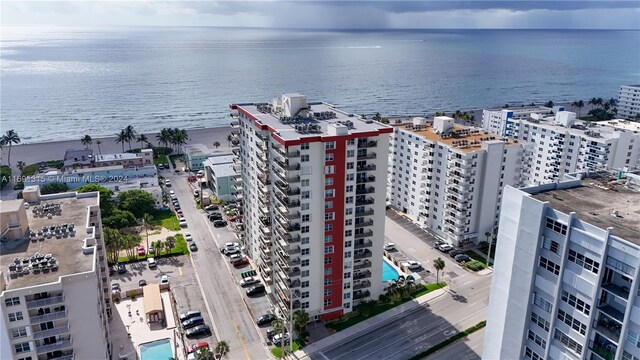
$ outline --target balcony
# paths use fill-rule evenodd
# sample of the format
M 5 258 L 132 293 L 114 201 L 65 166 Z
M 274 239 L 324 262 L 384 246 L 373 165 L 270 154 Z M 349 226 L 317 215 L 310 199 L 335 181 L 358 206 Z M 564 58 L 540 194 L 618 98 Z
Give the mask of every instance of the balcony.
M 67 312 L 68 311 L 64 310 L 62 311 L 52 312 L 52 313 L 40 315 L 30 316 L 30 321 L 33 325 L 34 324 L 60 319 L 63 319 L 67 317 Z
M 622 323 L 624 318 L 624 313 L 610 305 L 605 302 L 603 302 L 598 308 L 599 310 L 608 316 Z
M 371 261 L 367 260 L 365 260 L 353 266 L 354 271 L 355 270 L 359 270 L 368 268 L 372 267 L 372 265 Z
M 288 162 L 284 162 L 276 159 L 274 159 L 274 163 L 280 168 L 283 170 L 292 171 L 300 170 L 300 165 L 299 163 L 289 164 Z
M 358 149 L 369 148 L 377 147 L 377 141 L 358 141 L 357 146 Z
M 361 249 L 369 247 L 372 247 L 373 244 L 372 243 L 370 240 L 366 241 L 357 242 L 354 244 L 354 248 L 357 249 Z
M 370 205 L 374 203 L 374 199 L 372 198 L 366 198 L 364 199 L 360 199 L 356 200 L 356 206 L 359 206 Z
M 260 226 L 259 228 L 261 233 L 262 233 L 265 238 L 270 238 L 271 236 L 271 229 L 267 226 Z
M 271 181 L 267 175 L 261 175 L 257 177 L 261 185 L 262 184 L 263 186 L 267 186 L 271 184 Z
M 603 345 L 597 343 L 593 341 L 589 341 L 589 349 L 594 353 L 606 360 L 612 360 L 615 358 L 615 354 L 617 347 L 611 344 Z
M 368 187 L 364 188 L 356 188 L 356 194 L 359 195 L 370 194 L 375 192 L 375 188 L 373 187 Z
M 374 214 L 374 210 L 370 208 L 366 210 L 356 211 L 355 213 L 355 217 L 358 217 L 372 215 Z
M 67 333 L 69 332 L 69 326 L 67 323 L 66 325 L 60 326 L 50 329 L 39 331 L 34 332 L 33 335 L 34 340 L 41 339 L 45 338 L 46 337 L 54 336 Z
M 353 290 L 359 290 L 361 289 L 368 288 L 371 286 L 371 282 L 367 280 L 353 285 Z
M 354 273 L 353 278 L 353 280 L 359 280 L 369 278 L 371 277 L 371 272 L 368 270 L 365 271 L 356 273 Z
M 43 299 L 28 301 L 26 302 L 27 308 L 28 309 L 38 308 L 40 307 L 63 303 L 65 299 L 63 295 L 59 295 Z
M 611 282 L 608 283 L 604 284 L 603 283 L 602 288 L 608 292 L 625 300 L 626 301 L 629 297 L 630 291 L 628 287 L 626 286 L 621 286 Z
M 353 298 L 354 300 L 358 300 L 366 298 L 370 296 L 370 292 L 368 290 L 366 291 L 358 291 L 353 293 Z
M 44 354 L 50 352 L 71 348 L 73 344 L 72 340 L 63 340 L 55 343 L 46 345 L 36 346 L 36 353 L 39 355 Z
M 621 332 L 622 324 L 619 323 L 611 319 L 603 313 L 601 313 L 598 319 L 593 321 L 594 327 L 598 332 L 606 337 L 610 340 L 616 343 L 619 343 Z
M 367 249 L 368 250 L 356 252 L 354 255 L 354 259 L 361 259 L 370 258 L 372 257 L 372 253 L 371 251 Z
M 368 226 L 372 226 L 374 222 L 372 221 L 374 220 L 368 219 L 370 220 L 360 222 L 356 222 L 354 226 L 355 228 L 359 228 Z
M 375 176 L 371 175 L 372 176 L 359 176 L 356 178 L 356 182 L 357 184 L 364 183 L 375 182 L 376 179 Z
M 374 152 L 365 153 L 367 152 L 363 153 L 359 153 L 357 156 L 357 160 L 375 159 L 376 157 L 376 153 Z
M 376 170 L 376 165 L 374 164 L 367 164 L 369 165 L 365 165 L 356 167 L 356 171 L 359 172 L 368 171 L 372 171 Z
M 359 239 L 367 237 L 373 236 L 373 231 L 371 230 L 368 231 L 354 234 L 354 238 L 356 239 Z

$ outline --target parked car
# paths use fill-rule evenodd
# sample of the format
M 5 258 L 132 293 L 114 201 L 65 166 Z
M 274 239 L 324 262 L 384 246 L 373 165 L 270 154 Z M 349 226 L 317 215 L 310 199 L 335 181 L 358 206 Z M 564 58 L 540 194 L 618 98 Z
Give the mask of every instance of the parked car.
M 195 189 L 193 193 L 194 197 L 195 198 L 196 198 L 200 196 L 200 191 L 201 190 L 197 189 L 196 190 Z
M 144 246 L 138 246 L 137 249 L 137 254 L 140 256 L 144 256 L 146 253 Z
M 176 210 L 180 210 L 181 208 L 181 206 L 177 203 L 174 204 L 174 209 Z
M 232 216 L 227 220 L 235 222 L 236 221 L 242 220 L 243 216 L 244 215 L 234 215 L 236 216 Z
M 256 285 L 246 290 L 246 294 L 249 296 L 260 294 L 265 292 L 265 286 L 261 284 L 257 285 Z
M 446 243 L 445 241 L 441 240 L 437 240 L 433 242 L 434 247 L 437 247 L 441 245 Z
M 455 248 L 451 245 L 447 243 L 446 243 L 438 246 L 438 249 L 443 252 L 448 252 L 454 249 Z
M 383 249 L 387 251 L 394 250 L 395 248 L 395 244 L 392 242 L 388 242 L 384 244 Z
M 189 242 L 193 241 L 192 235 L 188 232 L 186 232 L 185 231 L 184 236 L 185 241 Z
M 231 255 L 236 255 L 240 254 L 240 250 L 239 247 L 232 247 L 234 248 L 226 249 L 222 253 L 228 256 Z
M 114 274 L 116 270 L 112 267 L 109 267 L 109 275 L 113 275 Z
M 182 217 L 178 219 L 180 227 L 187 227 L 188 225 L 186 219 L 183 217 Z
M 229 257 L 229 262 L 232 263 L 243 258 L 242 254 L 240 253 L 235 253 Z
M 147 281 L 145 279 L 141 279 L 139 282 L 139 287 L 141 287 L 141 288 L 147 285 Z
M 196 344 L 194 344 L 191 346 L 187 347 L 187 351 L 189 354 L 192 353 L 196 352 L 201 348 L 209 348 L 209 344 L 206 342 L 200 342 Z
M 192 242 L 189 246 L 190 251 L 194 252 L 198 251 L 198 248 L 195 242 Z
M 267 337 L 270 341 L 276 334 L 275 329 L 272 328 L 268 328 L 266 332 Z M 284 332 L 287 333 L 288 333 L 288 331 L 285 327 Z
M 452 256 L 450 257 L 455 258 L 457 255 L 464 254 L 464 251 L 459 249 L 454 249 L 449 252 L 449 256 Z
M 117 271 L 119 274 L 123 274 L 127 272 L 126 266 L 123 264 L 119 264 L 115 266 L 117 267 Z
M 227 254 L 230 251 L 232 251 L 236 249 L 239 249 L 240 246 L 239 243 L 235 242 L 226 242 L 221 248 L 220 246 L 220 250 L 223 254 Z
M 148 251 L 149 254 L 155 254 L 155 248 L 153 246 L 149 246 Z
M 181 170 L 177 168 L 173 171 L 176 173 L 182 172 L 181 171 Z
M 281 343 L 283 340 L 286 346 L 289 343 L 290 339 L 290 337 L 288 333 L 277 333 L 279 334 L 275 334 L 272 339 L 272 343 L 277 346 L 281 346 L 282 345 Z
M 261 316 L 256 320 L 256 324 L 259 326 L 265 325 L 269 324 L 270 325 L 273 321 L 277 319 L 277 316 L 274 314 L 269 313 Z
M 165 182 L 165 186 L 167 187 L 171 187 L 171 181 L 168 179 L 166 179 Z
M 152 257 L 148 258 L 147 257 L 148 267 L 151 269 L 153 269 L 157 267 L 157 264 L 154 258 Z
M 223 220 L 215 220 L 213 224 L 215 228 L 221 227 L 225 227 L 227 224 L 227 222 Z
M 169 280 L 168 275 L 162 275 L 160 284 L 169 284 Z
M 184 215 L 182 211 L 183 210 L 177 209 L 176 212 L 177 216 L 180 217 L 184 217 Z
M 196 311 L 190 310 L 192 311 L 189 311 L 179 314 L 179 318 L 180 322 L 181 322 L 196 316 L 201 316 L 201 315 L 200 311 Z
M 188 329 L 204 323 L 204 319 L 200 316 L 195 316 L 182 322 L 181 323 L 183 329 Z
M 465 254 L 460 254 L 455 256 L 455 261 L 458 262 L 466 262 L 470 260 L 471 260 L 469 256 Z
M 213 213 L 209 215 L 208 218 L 211 222 L 216 222 L 214 221 L 222 220 L 222 215 L 219 213 Z
M 206 212 L 207 211 L 211 211 L 220 209 L 219 208 L 219 206 L 214 204 L 212 204 L 205 207 Z
M 414 261 L 406 261 L 401 264 L 411 270 L 416 270 L 421 268 L 422 266 L 420 262 Z
M 260 280 L 258 278 L 254 277 L 247 277 L 240 281 L 240 286 L 243 287 L 244 287 L 255 284 L 260 282 Z
M 185 334 L 187 338 L 191 338 L 201 336 L 207 336 L 211 335 L 211 331 L 209 327 L 206 325 L 199 325 L 186 331 Z
M 244 257 L 240 259 L 233 262 L 232 263 L 233 266 L 236 267 L 240 267 L 249 264 L 249 261 L 247 257 Z
M 111 287 L 112 291 L 112 293 L 117 293 L 121 292 L 121 288 L 119 283 L 113 283 Z

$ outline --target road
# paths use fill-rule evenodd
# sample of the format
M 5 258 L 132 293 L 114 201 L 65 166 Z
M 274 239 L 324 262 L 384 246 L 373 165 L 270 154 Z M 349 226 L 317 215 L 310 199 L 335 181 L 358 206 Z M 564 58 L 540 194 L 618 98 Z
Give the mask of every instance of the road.
M 172 188 L 177 196 L 188 224 L 186 231 L 190 232 L 198 246 L 200 250 L 191 254 L 198 281 L 213 321 L 212 327 L 220 340 L 226 340 L 230 346 L 229 359 L 264 359 L 269 357 L 266 352 L 256 326 L 255 321 L 250 315 L 244 301 L 245 296 L 229 274 L 230 266 L 224 257 L 220 254 L 218 244 L 235 240 L 235 236 L 227 227 L 214 229 L 201 211 L 196 208 L 192 191 L 183 173 L 175 174 L 166 170 L 161 174 L 172 181 Z
M 426 358 L 430 360 L 449 360 L 453 359 L 460 360 L 480 360 L 482 351 L 485 329 L 482 329 L 462 339 Z
M 478 277 L 473 274 L 459 277 L 453 281 L 451 290 L 446 294 L 416 308 L 409 310 L 394 318 L 393 322 L 383 324 L 369 329 L 365 332 L 357 334 L 342 341 L 336 342 L 316 352 L 309 354 L 310 359 L 321 360 L 394 359 L 407 359 L 446 339 L 446 338 L 479 322 L 486 319 L 486 314 L 491 276 Z M 459 349 L 462 354 L 468 351 L 463 348 Z

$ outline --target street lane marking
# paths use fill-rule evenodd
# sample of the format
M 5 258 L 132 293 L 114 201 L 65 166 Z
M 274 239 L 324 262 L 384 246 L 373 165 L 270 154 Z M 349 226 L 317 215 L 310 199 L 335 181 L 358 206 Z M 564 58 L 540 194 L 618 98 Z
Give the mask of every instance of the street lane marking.
M 235 319 L 232 319 L 232 323 L 234 327 L 241 345 L 245 354 L 246 359 L 248 359 L 250 360 L 250 357 L 247 349 L 236 322 Z
M 179 266 L 178 269 L 179 276 L 183 276 L 183 270 L 181 266 Z
M 326 356 L 325 356 L 323 352 L 319 352 L 318 354 L 324 358 L 326 360 L 331 360 Z

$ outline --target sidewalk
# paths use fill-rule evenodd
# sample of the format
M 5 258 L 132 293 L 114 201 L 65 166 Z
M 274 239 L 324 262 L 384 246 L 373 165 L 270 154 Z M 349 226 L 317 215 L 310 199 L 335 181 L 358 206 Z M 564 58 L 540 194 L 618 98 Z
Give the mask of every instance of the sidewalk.
M 448 286 L 443 288 L 436 290 L 400 305 L 383 313 L 363 321 L 342 331 L 336 333 L 317 342 L 308 345 L 302 349 L 294 352 L 292 357 L 295 359 L 306 360 L 311 359 L 307 354 L 313 353 L 321 350 L 329 346 L 340 342 L 346 339 L 367 331 L 383 324 L 392 318 L 402 313 L 418 307 L 434 299 L 439 297 L 447 292 Z

